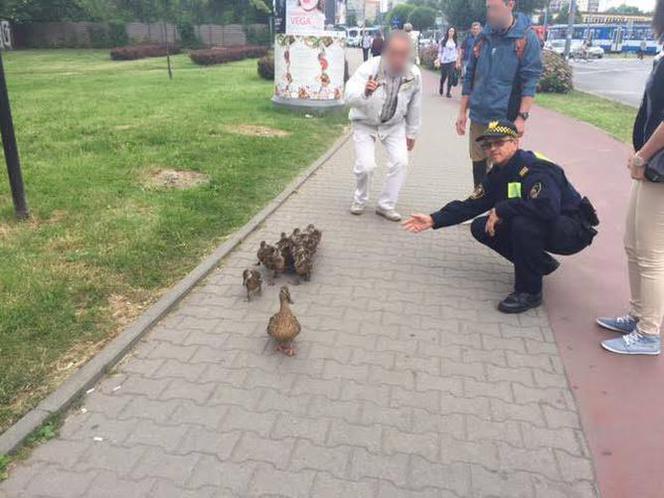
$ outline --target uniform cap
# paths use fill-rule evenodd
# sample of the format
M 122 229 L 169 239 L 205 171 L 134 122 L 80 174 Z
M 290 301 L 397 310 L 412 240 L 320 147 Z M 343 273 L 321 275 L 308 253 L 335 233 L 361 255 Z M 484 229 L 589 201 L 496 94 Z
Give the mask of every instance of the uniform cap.
M 489 123 L 486 129 L 475 141 L 480 142 L 490 138 L 518 138 L 518 131 L 514 123 L 508 120 L 500 120 L 496 121 L 493 121 Z

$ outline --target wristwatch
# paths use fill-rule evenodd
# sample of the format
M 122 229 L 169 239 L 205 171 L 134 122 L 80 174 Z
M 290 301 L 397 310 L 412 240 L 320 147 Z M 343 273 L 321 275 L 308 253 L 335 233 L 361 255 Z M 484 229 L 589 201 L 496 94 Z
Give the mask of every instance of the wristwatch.
M 518 115 L 518 117 L 521 117 L 525 122 L 529 117 L 529 112 L 519 112 Z

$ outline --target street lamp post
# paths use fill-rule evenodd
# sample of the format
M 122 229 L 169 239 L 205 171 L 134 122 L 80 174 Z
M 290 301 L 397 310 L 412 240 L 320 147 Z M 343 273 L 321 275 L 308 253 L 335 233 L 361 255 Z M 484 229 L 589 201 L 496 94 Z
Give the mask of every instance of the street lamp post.
M 17 144 L 16 141 L 7 88 L 2 58 L 2 52 L 0 49 L 0 130 L 11 190 L 16 218 L 23 220 L 29 218 L 29 212 L 24 187 Z
M 576 0 L 571 0 L 570 3 L 569 9 L 568 24 L 566 40 L 564 54 L 565 58 L 568 59 L 570 54 L 574 28 L 574 23 L 576 15 Z

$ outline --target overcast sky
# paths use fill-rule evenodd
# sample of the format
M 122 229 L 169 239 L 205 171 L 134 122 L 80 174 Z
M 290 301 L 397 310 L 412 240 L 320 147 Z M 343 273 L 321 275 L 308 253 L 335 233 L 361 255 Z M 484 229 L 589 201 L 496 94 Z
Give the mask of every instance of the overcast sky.
M 643 11 L 650 11 L 654 10 L 655 0 L 600 0 L 601 11 L 611 7 L 615 7 L 624 4 L 631 5 L 639 7 Z

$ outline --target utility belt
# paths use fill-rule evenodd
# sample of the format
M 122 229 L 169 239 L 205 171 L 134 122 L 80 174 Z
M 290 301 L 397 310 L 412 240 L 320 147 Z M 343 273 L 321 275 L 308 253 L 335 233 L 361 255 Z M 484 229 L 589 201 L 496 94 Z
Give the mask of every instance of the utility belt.
M 584 196 L 576 210 L 568 215 L 578 221 L 588 239 L 588 246 L 592 243 L 593 238 L 597 235 L 598 232 L 596 228 L 600 222 L 596 210 L 590 200 Z

